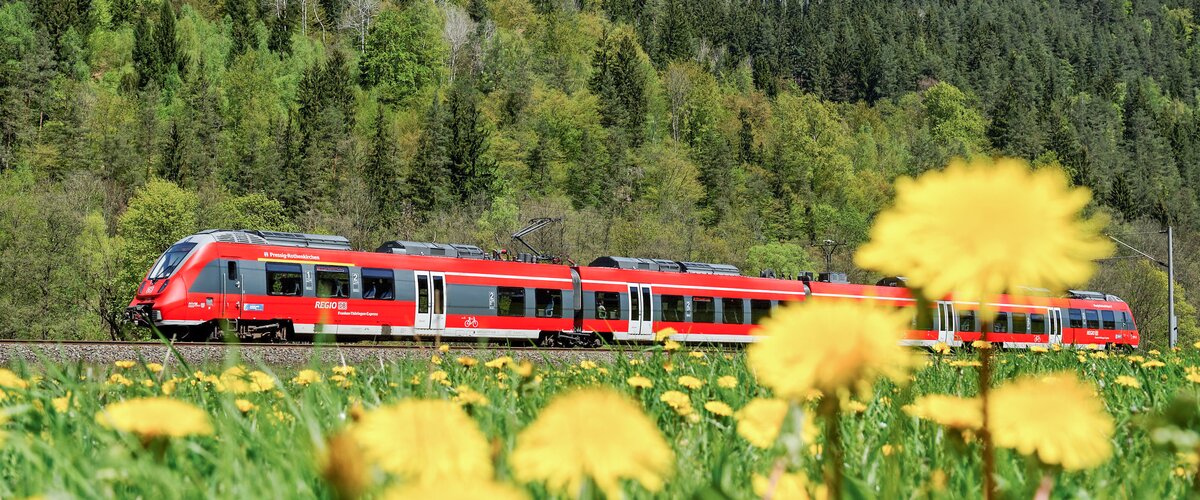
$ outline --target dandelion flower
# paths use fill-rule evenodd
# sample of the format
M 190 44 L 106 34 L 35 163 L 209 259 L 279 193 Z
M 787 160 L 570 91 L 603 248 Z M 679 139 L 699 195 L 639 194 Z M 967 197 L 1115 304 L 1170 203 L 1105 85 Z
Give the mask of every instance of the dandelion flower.
M 1035 454 L 1044 464 L 1059 465 L 1068 470 L 1087 469 L 1101 464 L 1108 460 L 1112 453 L 1111 437 L 1114 431 L 1114 420 L 1106 413 L 1103 402 L 1095 396 L 1095 390 L 1068 372 L 1042 377 L 1028 377 L 1009 382 L 993 391 L 989 408 L 989 425 L 996 446 L 1013 448 L 1025 455 Z M 1054 419 L 1030 419 L 1028 415 L 1054 415 Z M 1060 422 L 1071 422 L 1070 426 L 1061 426 Z
M 3 400 L 7 398 L 7 394 L 3 391 L 3 388 L 19 389 L 28 389 L 29 383 L 8 369 L 0 368 L 0 400 Z
M 906 405 L 902 408 L 904 412 L 914 417 L 932 421 L 940 425 L 954 429 L 979 429 L 983 423 L 982 405 L 980 400 L 976 398 L 965 398 L 947 395 L 927 395 L 919 398 L 910 405 Z
M 55 410 L 60 413 L 66 413 L 69 409 L 69 405 L 71 401 L 72 393 L 73 392 L 69 391 L 64 396 L 52 399 L 52 405 Z M 78 404 L 76 401 L 76 407 Z
M 957 367 L 981 367 L 982 363 L 977 360 L 955 360 L 948 363 L 950 366 Z
M 139 435 L 145 440 L 159 437 L 184 437 L 194 435 L 209 435 L 214 432 L 208 414 L 199 408 L 189 403 L 164 397 L 152 397 L 126 400 L 107 405 L 102 411 L 96 414 L 95 419 L 97 423 L 103 426 Z
M 162 372 L 164 368 L 162 364 L 156 362 L 152 362 L 145 365 L 148 370 L 153 373 L 158 373 Z
M 662 342 L 668 339 L 677 333 L 676 329 L 668 327 L 660 330 L 656 332 L 656 336 L 655 340 L 658 342 Z
M 665 403 L 682 416 L 686 416 L 692 412 L 690 397 L 686 394 L 679 391 L 671 390 L 663 393 L 659 399 Z
M 228 390 L 237 394 L 262 392 L 272 390 L 275 385 L 274 379 L 269 375 L 264 372 L 256 370 L 248 373 L 242 368 L 235 366 L 224 371 L 220 377 L 221 384 Z
M 867 407 L 864 403 L 856 400 L 848 400 L 842 407 L 844 412 L 849 413 L 862 413 L 866 411 Z
M 239 411 L 243 413 L 247 413 L 257 408 L 257 406 L 250 401 L 245 399 L 235 399 L 235 404 Z
M 350 430 L 369 461 L 407 481 L 418 483 L 436 484 L 471 479 L 491 479 L 492 471 L 488 441 L 476 424 L 455 402 L 440 400 L 422 400 L 408 399 L 367 412 Z
M 639 375 L 635 375 L 627 378 L 627 384 L 633 387 L 641 389 L 649 389 L 653 387 L 653 382 L 648 378 Z
M 128 387 L 133 385 L 133 381 L 124 376 L 119 373 L 112 373 L 105 384 L 110 385 L 122 385 Z
M 712 414 L 724 417 L 733 416 L 733 409 L 726 403 L 719 401 L 709 401 L 704 404 L 705 409 Z
M 1120 375 L 1115 378 L 1114 382 L 1119 385 L 1131 388 L 1140 388 L 1141 386 L 1139 381 L 1135 378 L 1131 376 L 1125 375 Z
M 120 369 L 129 369 L 135 366 L 137 364 L 131 360 L 119 360 L 114 362 L 115 366 Z
M 904 178 L 897 181 L 894 206 L 880 214 L 870 233 L 871 240 L 860 249 L 855 258 L 857 265 L 892 275 L 905 275 L 912 287 L 921 288 L 928 297 L 941 297 L 953 292 L 963 300 L 978 300 L 1023 286 L 1036 286 L 1059 290 L 1088 281 L 1095 269 L 1094 260 L 1111 255 L 1114 244 L 1099 234 L 1106 222 L 1101 216 L 1083 221 L 1079 214 L 1092 198 L 1088 189 L 1071 187 L 1064 172 L 1056 167 L 1031 170 L 1025 161 L 1014 159 L 977 159 L 968 164 L 960 159 L 952 162 L 945 170 L 928 172 L 916 180 Z M 1047 237 L 1015 239 L 998 245 L 994 234 L 1043 234 Z M 989 231 L 978 231 L 980 221 L 987 221 Z
M 663 350 L 668 352 L 673 351 L 679 350 L 681 348 L 681 344 L 673 340 L 668 339 L 664 344 Z
M 935 353 L 943 355 L 949 354 L 953 351 L 950 346 L 944 342 L 937 342 L 931 348 Z
M 802 472 L 780 474 L 776 481 L 772 482 L 772 477 L 755 474 L 752 478 L 752 488 L 755 495 L 760 498 L 768 498 L 778 500 L 807 500 L 813 497 L 809 496 L 808 477 Z
M 456 394 L 452 399 L 452 401 L 461 405 L 466 406 L 487 407 L 490 403 L 488 398 L 482 394 L 465 385 L 461 385 L 456 388 Z
M 1186 374 L 1186 380 L 1191 381 L 1189 382 L 1200 384 L 1200 373 L 1195 372 L 1191 372 Z
M 910 319 L 899 312 L 861 303 L 845 301 L 813 301 L 783 307 L 762 321 L 762 327 L 757 330 L 761 340 L 747 348 L 747 361 L 762 384 L 773 389 L 778 396 L 795 401 L 803 400 L 812 388 L 831 394 L 842 388 L 855 388 L 864 393 L 878 377 L 885 376 L 901 382 L 909 367 L 916 363 L 913 353 L 898 345 L 906 332 Z
M 304 369 L 299 371 L 297 375 L 291 379 L 291 382 L 302 386 L 306 386 L 315 383 L 321 382 L 322 378 L 321 374 L 314 370 L 308 369 Z
M 502 369 L 513 364 L 514 362 L 513 358 L 509 356 L 505 355 L 506 356 L 501 356 L 485 363 L 486 367 L 497 369 Z
M 624 396 L 611 390 L 594 388 L 578 390 L 556 398 L 538 416 L 536 420 L 520 433 L 510 461 L 515 477 L 524 482 L 544 481 L 552 491 L 578 492 L 585 478 L 590 478 L 609 498 L 619 498 L 621 489 L 620 480 L 629 478 L 652 492 L 659 492 L 673 468 L 674 458 L 672 451 L 656 426 L 643 412 L 640 406 Z
M 533 374 L 534 368 L 533 363 L 527 360 L 523 360 L 519 364 L 511 365 L 512 372 L 523 378 L 528 378 Z
M 1034 345 L 1036 346 L 1031 346 L 1029 347 L 1029 351 L 1036 353 L 1046 353 L 1050 350 L 1046 348 L 1041 346 L 1038 346 Z
M 722 388 L 728 389 L 732 389 L 737 387 L 738 383 L 738 379 L 733 376 L 726 375 L 719 377 L 717 381 L 717 385 Z
M 441 344 L 437 347 L 439 351 L 444 353 L 449 351 L 450 349 L 450 345 L 448 344 Z
M 479 362 L 475 358 L 467 356 L 456 357 L 456 361 L 462 366 L 466 367 L 470 367 L 474 366 Z
M 765 449 L 772 447 L 778 436 L 788 411 L 788 402 L 776 399 L 755 398 L 736 413 L 737 427 L 737 433 L 756 447 Z
M 355 375 L 357 371 L 355 367 L 346 365 L 340 365 L 332 368 L 332 372 L 336 374 L 348 377 Z
M 695 350 L 691 351 L 689 351 L 689 357 L 700 359 L 704 358 L 705 356 L 704 352 Z
M 678 383 L 686 388 L 694 390 L 699 389 L 704 385 L 704 382 L 697 378 L 692 376 L 685 375 L 678 378 Z
M 353 499 L 361 497 L 362 493 L 370 486 L 371 478 L 368 472 L 369 466 L 365 459 L 362 449 L 351 431 L 342 431 L 332 435 L 327 439 L 325 448 L 319 452 L 317 459 L 317 465 L 322 477 L 336 492 L 335 498 Z
M 1162 361 L 1156 360 L 1150 360 L 1141 364 L 1141 368 L 1160 368 L 1167 366 Z

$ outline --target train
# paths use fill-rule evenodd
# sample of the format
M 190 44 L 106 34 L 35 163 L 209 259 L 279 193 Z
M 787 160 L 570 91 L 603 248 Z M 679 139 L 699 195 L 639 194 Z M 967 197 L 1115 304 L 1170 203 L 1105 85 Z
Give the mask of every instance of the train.
M 342 236 L 248 230 L 204 230 L 186 237 L 167 248 L 147 272 L 125 314 L 137 326 L 154 328 L 168 338 L 197 340 L 236 337 L 247 340 L 293 341 L 328 334 L 339 340 L 438 338 L 513 340 L 549 346 L 597 346 L 607 342 L 653 342 L 657 331 L 673 327 L 678 342 L 734 344 L 756 341 L 756 325 L 781 304 L 811 300 L 872 300 L 911 310 L 913 319 L 903 345 L 931 347 L 939 343 L 957 347 L 980 339 L 1011 348 L 1060 345 L 1134 349 L 1140 345 L 1140 336 L 1128 305 L 1115 295 L 1077 290 L 1054 296 L 1044 291 L 999 296 L 991 305 L 1000 313 L 987 332 L 980 332 L 979 303 L 942 297 L 937 300 L 918 300 L 900 277 L 886 277 L 873 285 L 851 284 L 842 273 L 802 273 L 795 277 L 745 276 L 733 265 L 605 255 L 587 265 L 544 263 L 525 255 L 513 259 L 469 245 L 405 241 L 387 241 L 374 251 L 355 251 Z

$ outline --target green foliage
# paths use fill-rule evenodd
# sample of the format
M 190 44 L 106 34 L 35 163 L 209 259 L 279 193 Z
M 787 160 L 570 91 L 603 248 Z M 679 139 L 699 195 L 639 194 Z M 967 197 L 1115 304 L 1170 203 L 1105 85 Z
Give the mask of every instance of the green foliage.
M 155 260 L 160 255 L 172 244 L 199 229 L 197 213 L 200 203 L 196 194 L 185 190 L 168 181 L 151 179 L 130 200 L 128 208 L 117 220 L 116 234 L 121 240 L 124 260 L 122 280 L 126 287 L 126 302 L 131 299 L 140 281 Z
M 390 103 L 401 103 L 427 86 L 437 84 L 443 71 L 442 57 L 446 50 L 441 39 L 441 21 L 435 8 L 430 0 L 418 0 L 402 10 L 386 9 L 376 18 L 367 35 L 366 48 L 359 63 L 360 79 L 365 86 L 377 87 L 382 101 Z
M 747 252 L 747 260 L 750 268 L 745 271 L 752 274 L 767 270 L 773 270 L 777 276 L 787 275 L 793 277 L 804 271 L 813 271 L 817 268 L 803 247 L 790 243 L 779 243 L 773 242 L 750 247 Z

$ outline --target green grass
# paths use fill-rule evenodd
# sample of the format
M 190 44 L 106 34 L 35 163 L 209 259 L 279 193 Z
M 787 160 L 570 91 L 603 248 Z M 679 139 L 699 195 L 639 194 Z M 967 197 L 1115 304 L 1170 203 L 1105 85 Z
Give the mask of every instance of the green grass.
M 741 353 L 729 358 L 709 351 L 703 359 L 653 350 L 642 365 L 631 365 L 625 356 L 591 370 L 544 360 L 535 363 L 541 382 L 516 383 L 519 377 L 497 383 L 495 368 L 459 366 L 453 352 L 444 355 L 440 367 L 424 360 L 358 366 L 349 389 L 325 381 L 305 388 L 289 382 L 296 370 L 259 367 L 281 379 L 276 391 L 237 395 L 215 391 L 210 384 L 181 382 L 172 397 L 195 403 L 213 416 L 215 435 L 174 440 L 162 449 L 145 449 L 137 438 L 99 426 L 93 418 L 104 405 L 123 399 L 160 394 L 160 387 L 105 385 L 109 373 L 120 371 L 135 382 L 192 375 L 173 361 L 162 374 L 152 374 L 141 365 L 125 371 L 112 366 L 34 365 L 9 367 L 26 379 L 42 378 L 27 389 L 4 389 L 8 396 L 0 405 L 11 419 L 2 428 L 8 436 L 0 446 L 0 498 L 63 494 L 79 497 L 111 496 L 157 498 L 200 497 L 275 498 L 334 496 L 321 479 L 314 450 L 332 433 L 346 425 L 353 400 L 369 408 L 406 398 L 452 398 L 455 386 L 466 385 L 488 397 L 489 406 L 468 408 L 484 433 L 496 442 L 497 479 L 512 481 L 505 460 L 515 446 L 515 437 L 555 395 L 572 387 L 594 384 L 609 385 L 638 399 L 675 449 L 676 473 L 659 496 L 675 498 L 700 494 L 736 498 L 752 498 L 750 476 L 767 473 L 781 459 L 807 471 L 813 481 L 820 481 L 820 458 L 809 455 L 808 446 L 759 450 L 737 436 L 735 420 L 709 415 L 702 407 L 707 400 L 721 400 L 738 409 L 754 396 L 769 396 L 768 391 L 755 385 Z M 914 373 L 914 381 L 901 387 L 880 382 L 864 413 L 846 415 L 841 421 L 846 450 L 848 490 L 882 498 L 978 496 L 981 481 L 977 444 L 964 444 L 934 424 L 909 418 L 900 408 L 916 396 L 929 393 L 976 394 L 976 368 L 954 368 L 932 357 L 932 364 Z M 1095 383 L 1117 425 L 1112 460 L 1092 470 L 1056 474 L 1054 497 L 1086 495 L 1106 497 L 1179 497 L 1188 493 L 1191 479 L 1174 475 L 1180 459 L 1151 445 L 1142 416 L 1170 402 L 1180 391 L 1195 394 L 1200 386 L 1186 380 L 1185 366 L 1200 366 L 1200 353 L 1190 349 L 1161 356 L 1167 367 L 1148 369 L 1121 357 L 1077 359 L 1076 352 L 1000 353 L 996 359 L 997 380 L 1028 373 L 1070 370 Z M 1000 451 L 996 469 L 1006 496 L 1029 499 L 1042 475 L 1035 462 L 1009 451 Z M 690 424 L 657 398 L 671 388 L 689 393 L 701 420 Z M 70 391 L 79 406 L 64 414 L 52 409 L 52 400 Z M 685 373 L 706 381 L 703 389 L 685 390 L 674 381 Z M 639 391 L 624 383 L 634 373 L 650 377 L 656 386 Z M 1135 390 L 1107 382 L 1122 374 L 1138 377 L 1143 387 Z M 1072 425 L 1051 415 L 1029 415 L 1031 424 Z M 429 381 L 428 373 L 439 368 L 449 373 L 450 387 Z M 244 416 L 234 405 L 235 398 L 247 398 L 259 407 Z M 735 375 L 741 383 L 737 389 L 718 388 L 717 377 Z M 947 476 L 945 490 L 934 491 L 930 479 L 937 469 Z M 652 495 L 632 484 L 626 490 L 633 498 Z M 332 366 L 312 366 L 328 378 Z M 224 366 L 202 367 L 206 373 L 219 373 Z M 545 496 L 543 488 L 530 487 L 531 495 Z M 892 445 L 894 453 L 884 457 L 883 445 Z M 669 373 L 662 367 L 669 359 L 674 369 Z

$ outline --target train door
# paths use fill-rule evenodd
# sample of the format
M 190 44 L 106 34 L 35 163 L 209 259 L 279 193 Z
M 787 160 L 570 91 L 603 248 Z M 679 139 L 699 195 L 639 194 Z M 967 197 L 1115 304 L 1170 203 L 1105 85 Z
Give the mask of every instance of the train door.
M 445 328 L 446 323 L 445 314 L 446 300 L 444 274 L 421 271 L 414 272 L 415 280 L 416 295 L 415 306 L 416 310 L 414 328 L 418 330 L 432 330 L 436 333 L 441 333 Z
M 630 311 L 628 332 L 631 339 L 653 339 L 655 334 L 653 327 L 653 313 L 652 286 L 644 284 L 628 284 Z
M 217 317 L 229 320 L 233 323 L 240 318 L 243 304 L 243 295 L 242 278 L 238 261 L 223 259 L 219 261 L 224 267 L 221 274 L 223 275 L 220 303 Z
M 1062 324 L 1061 309 L 1057 308 L 1050 308 L 1047 312 L 1047 324 L 1050 344 L 1055 345 L 1062 344 L 1063 337 Z
M 937 319 L 938 341 L 952 346 L 959 345 L 956 341 L 955 336 L 957 317 L 953 302 L 945 301 L 939 301 L 937 304 Z

